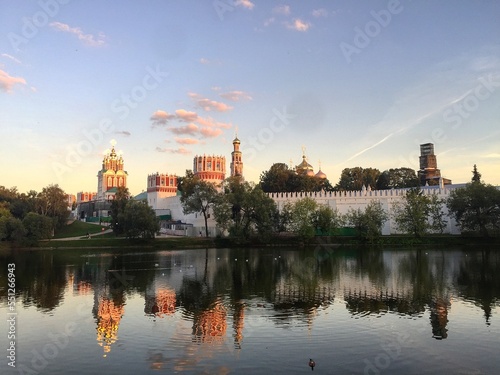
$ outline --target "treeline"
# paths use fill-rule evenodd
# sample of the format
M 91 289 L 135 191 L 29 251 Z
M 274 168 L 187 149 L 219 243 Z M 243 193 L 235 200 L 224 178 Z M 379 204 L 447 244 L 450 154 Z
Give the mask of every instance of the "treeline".
M 398 231 L 418 238 L 432 233 L 443 233 L 448 224 L 449 218 L 454 217 L 461 228 L 462 232 L 476 232 L 485 237 L 498 234 L 500 227 L 500 190 L 481 181 L 479 173 L 474 165 L 473 178 L 465 187 L 453 190 L 447 200 L 440 199 L 436 194 L 425 195 L 420 187 L 410 187 L 402 201 L 394 205 L 392 212 L 386 212 L 378 201 L 374 200 L 363 209 L 352 209 L 343 215 L 330 207 L 318 204 L 315 200 L 306 197 L 293 203 L 288 202 L 279 210 L 276 204 L 265 192 L 261 184 L 255 184 L 243 181 L 237 177 L 232 177 L 225 180 L 219 193 L 213 184 L 200 180 L 189 171 L 181 180 L 179 188 L 182 192 L 181 201 L 185 213 L 200 213 L 205 219 L 206 236 L 208 236 L 207 220 L 212 213 L 219 229 L 230 236 L 247 238 L 256 237 L 264 238 L 284 232 L 291 232 L 305 239 L 320 235 L 329 235 L 339 233 L 341 228 L 351 227 L 361 241 L 376 242 L 381 235 L 384 224 L 391 217 L 397 225 Z M 450 216 L 445 214 L 445 206 Z
M 359 167 L 345 168 L 342 172 L 338 182 L 335 186 L 332 186 L 328 179 L 314 176 L 310 176 L 298 174 L 284 163 L 276 163 L 271 166 L 269 170 L 261 173 L 259 184 L 264 192 L 292 192 L 309 191 L 357 191 L 362 190 L 363 186 L 378 190 L 416 187 L 420 185 L 419 179 L 415 170 L 406 167 L 400 168 L 389 169 L 382 172 L 375 168 L 365 168 Z
M 9 189 L 0 185 L 0 240 L 15 242 L 19 244 L 28 245 L 35 244 L 38 240 L 51 238 L 55 230 L 65 225 L 69 215 L 66 194 L 58 185 L 50 185 L 37 192 L 33 190 L 26 193 L 19 193 L 15 187 Z

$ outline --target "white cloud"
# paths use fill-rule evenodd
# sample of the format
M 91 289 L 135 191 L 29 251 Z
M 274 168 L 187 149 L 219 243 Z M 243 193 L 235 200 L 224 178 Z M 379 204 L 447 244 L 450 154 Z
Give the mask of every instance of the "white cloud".
M 297 18 L 293 20 L 293 23 L 286 23 L 287 28 L 302 32 L 305 32 L 310 28 L 311 24 L 300 19 Z
M 20 77 L 15 77 L 11 76 L 6 72 L 2 70 L 0 70 L 0 89 L 6 92 L 11 92 L 15 84 L 21 84 L 26 85 L 26 81 L 24 78 Z
M 85 44 L 89 46 L 101 46 L 105 44 L 105 36 L 103 33 L 99 33 L 97 36 L 90 34 L 86 34 L 78 27 L 71 27 L 66 24 L 58 22 L 53 22 L 49 24 L 53 28 L 57 30 L 70 33 L 76 35 L 79 40 L 80 40 Z
M 273 8 L 273 13 L 278 14 L 285 15 L 289 15 L 291 12 L 290 6 L 288 5 L 280 5 Z
M 323 17 L 327 17 L 328 15 L 328 11 L 326 9 L 322 8 L 318 9 L 315 9 L 312 11 L 312 15 L 317 18 Z

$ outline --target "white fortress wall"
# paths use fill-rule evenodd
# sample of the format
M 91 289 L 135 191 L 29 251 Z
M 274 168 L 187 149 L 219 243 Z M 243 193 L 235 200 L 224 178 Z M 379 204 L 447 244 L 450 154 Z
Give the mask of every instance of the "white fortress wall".
M 337 210 L 341 214 L 346 214 L 351 209 L 359 209 L 364 210 L 369 203 L 373 200 L 377 200 L 381 203 L 383 208 L 389 215 L 389 219 L 385 224 L 382 230 L 382 234 L 386 235 L 398 233 L 396 224 L 393 218 L 393 205 L 397 202 L 403 202 L 406 193 L 408 189 L 370 190 L 363 189 L 362 191 L 324 192 L 292 192 L 268 193 L 268 196 L 274 200 L 280 212 L 287 201 L 293 203 L 303 198 L 308 197 L 313 199 L 319 204 L 325 205 Z M 446 188 L 430 187 L 422 188 L 423 194 L 427 195 L 436 194 L 442 199 L 448 199 L 449 193 L 457 187 L 444 187 Z M 443 232 L 450 234 L 460 234 L 460 230 L 453 217 L 448 216 L 448 208 L 443 204 L 442 209 L 447 221 L 447 227 Z

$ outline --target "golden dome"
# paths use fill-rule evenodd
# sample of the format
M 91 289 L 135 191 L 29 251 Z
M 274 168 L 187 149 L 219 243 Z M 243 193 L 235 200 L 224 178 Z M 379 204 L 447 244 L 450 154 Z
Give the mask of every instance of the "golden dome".
M 320 170 L 319 169 L 318 173 L 316 173 L 315 177 L 323 179 L 326 179 L 327 177 L 325 173 L 324 173 Z

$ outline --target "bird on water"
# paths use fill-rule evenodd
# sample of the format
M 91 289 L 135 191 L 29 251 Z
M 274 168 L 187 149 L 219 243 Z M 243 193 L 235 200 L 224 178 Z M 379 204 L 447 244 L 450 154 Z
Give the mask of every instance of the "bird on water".
M 314 360 L 312 359 L 309 360 L 309 365 L 311 368 L 311 370 L 314 370 L 315 365 L 316 365 Z

